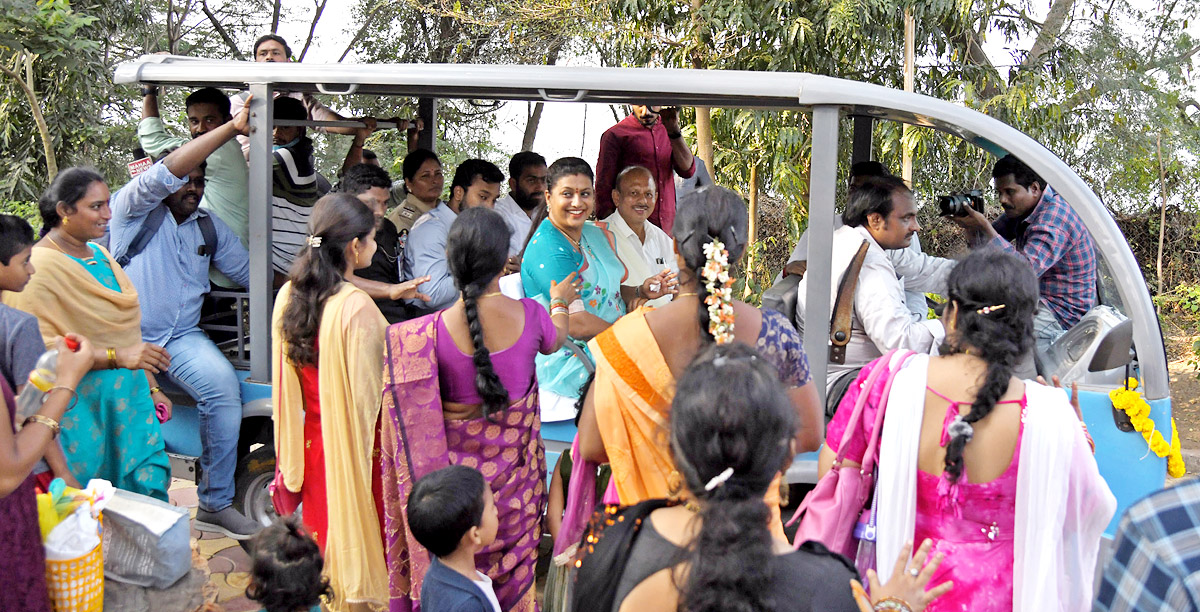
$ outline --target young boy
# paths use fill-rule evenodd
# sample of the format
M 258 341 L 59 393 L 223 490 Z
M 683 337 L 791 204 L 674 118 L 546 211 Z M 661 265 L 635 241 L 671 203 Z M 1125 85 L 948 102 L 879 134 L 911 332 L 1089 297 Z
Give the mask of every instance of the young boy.
M 15 393 L 20 393 L 40 356 L 46 351 L 36 316 L 0 303 L 0 373 L 6 380 Z M 0 292 L 22 292 L 35 271 L 30 261 L 32 246 L 35 240 L 32 228 L 24 219 L 13 215 L 0 214 Z M 66 460 L 59 443 L 50 444 L 45 458 L 54 475 L 64 478 L 68 485 L 79 488 L 79 484 L 66 467 Z M 49 477 L 39 475 L 39 485 L 49 481 Z M 34 471 L 44 470 L 46 466 L 41 466 Z
M 481 473 L 469 467 L 452 465 L 429 473 L 418 481 L 409 497 L 407 513 L 410 527 L 417 541 L 435 556 L 425 576 L 421 592 L 420 602 L 423 612 L 500 612 L 500 607 L 489 577 L 475 569 L 475 554 L 495 540 L 498 526 L 498 516 L 492 493 Z

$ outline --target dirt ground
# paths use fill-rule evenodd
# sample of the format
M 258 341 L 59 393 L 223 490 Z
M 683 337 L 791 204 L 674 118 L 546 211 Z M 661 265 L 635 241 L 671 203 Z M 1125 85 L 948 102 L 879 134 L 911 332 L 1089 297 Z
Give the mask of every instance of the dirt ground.
M 1162 322 L 1162 329 L 1166 340 L 1171 384 L 1172 405 L 1177 427 L 1185 454 L 1189 451 L 1200 452 L 1200 379 L 1195 368 L 1186 362 L 1195 358 L 1192 347 L 1200 329 L 1200 322 L 1179 316 L 1167 316 Z

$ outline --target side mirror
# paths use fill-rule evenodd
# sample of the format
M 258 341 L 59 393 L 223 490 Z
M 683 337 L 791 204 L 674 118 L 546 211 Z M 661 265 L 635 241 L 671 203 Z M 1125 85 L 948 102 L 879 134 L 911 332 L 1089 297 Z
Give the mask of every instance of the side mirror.
M 1097 347 L 1088 366 L 1088 372 L 1100 372 L 1128 365 L 1132 360 L 1133 334 L 1133 320 L 1126 319 L 1108 331 Z

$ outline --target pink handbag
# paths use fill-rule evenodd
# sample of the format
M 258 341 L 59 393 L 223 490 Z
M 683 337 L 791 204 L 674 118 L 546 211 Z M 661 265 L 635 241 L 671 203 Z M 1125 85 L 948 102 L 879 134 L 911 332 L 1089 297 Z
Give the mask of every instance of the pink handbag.
M 283 517 L 292 515 L 300 505 L 302 500 L 301 494 L 293 492 L 287 489 L 284 483 L 282 473 L 277 469 L 275 473 L 275 478 L 268 486 L 271 497 L 272 504 L 278 516 Z
M 794 540 L 795 548 L 807 540 L 817 540 L 829 549 L 852 559 L 856 557 L 857 543 L 854 538 L 854 528 L 863 512 L 872 493 L 875 477 L 874 467 L 884 418 L 888 391 L 894 378 L 904 363 L 892 370 L 889 366 L 896 350 L 892 350 L 878 360 L 865 381 L 855 403 L 850 423 L 844 433 L 832 468 L 819 480 L 816 486 L 806 497 L 788 523 L 800 522 Z M 860 424 L 863 409 L 873 389 L 884 376 L 886 381 L 872 432 L 860 467 L 843 466 L 845 450 Z M 912 356 L 910 351 L 905 360 Z

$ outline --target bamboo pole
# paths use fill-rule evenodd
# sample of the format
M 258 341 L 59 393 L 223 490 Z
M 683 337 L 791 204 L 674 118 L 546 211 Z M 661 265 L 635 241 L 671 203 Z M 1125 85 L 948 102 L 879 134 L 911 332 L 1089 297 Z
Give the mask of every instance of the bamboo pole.
M 915 63 L 915 23 L 910 9 L 905 9 L 904 16 L 904 90 L 910 92 L 914 91 Z M 907 184 L 912 185 L 912 150 L 906 139 L 911 126 L 906 123 L 902 129 L 902 178 Z

